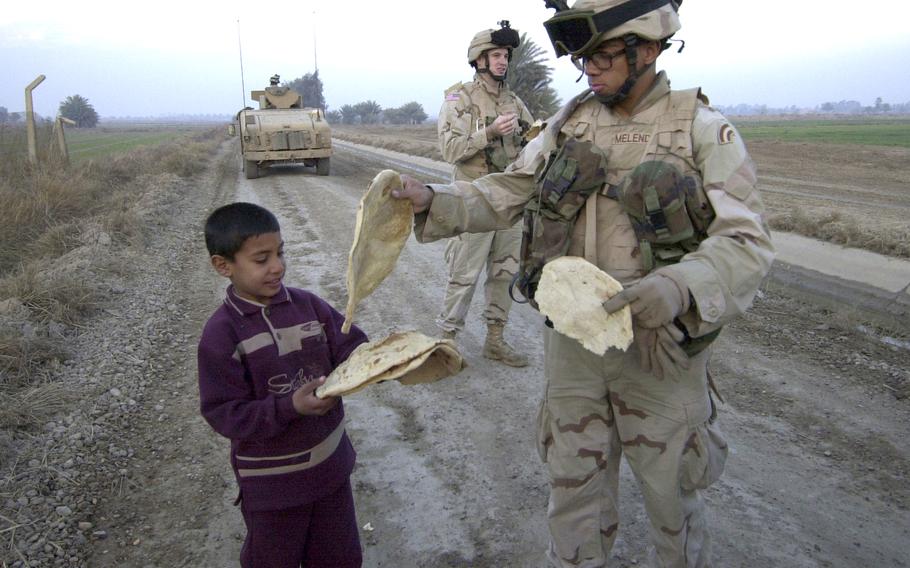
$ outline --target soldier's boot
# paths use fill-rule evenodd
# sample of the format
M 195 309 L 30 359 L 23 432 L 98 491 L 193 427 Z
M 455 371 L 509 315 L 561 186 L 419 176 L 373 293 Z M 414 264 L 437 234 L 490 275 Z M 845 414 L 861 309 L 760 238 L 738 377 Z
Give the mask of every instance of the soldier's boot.
M 506 342 L 503 336 L 504 324 L 500 323 L 489 323 L 486 339 L 483 350 L 483 356 L 490 359 L 500 361 L 507 365 L 515 367 L 525 367 L 528 363 L 527 357 L 516 351 Z

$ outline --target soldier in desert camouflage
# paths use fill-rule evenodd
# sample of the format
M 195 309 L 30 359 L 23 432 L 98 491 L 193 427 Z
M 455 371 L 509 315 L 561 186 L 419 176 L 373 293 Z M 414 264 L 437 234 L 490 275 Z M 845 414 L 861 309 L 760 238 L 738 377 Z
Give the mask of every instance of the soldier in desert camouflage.
M 522 136 L 533 120 L 524 103 L 509 89 L 505 82 L 512 50 L 519 46 L 519 34 L 503 21 L 500 29 L 483 30 L 474 36 L 468 48 L 468 62 L 476 71 L 473 82 L 456 84 L 446 90 L 438 121 L 438 137 L 443 158 L 453 165 L 453 180 L 470 181 L 492 172 L 501 172 L 515 159 L 524 143 Z M 517 367 L 526 366 L 527 359 L 506 342 L 503 335 L 511 305 L 508 288 L 517 268 L 521 234 L 520 224 L 488 232 L 459 235 L 448 242 L 445 255 L 449 268 L 449 278 L 442 312 L 436 321 L 446 338 L 453 338 L 463 327 L 480 274 L 486 265 L 484 318 L 487 324 L 487 335 L 483 350 L 484 356 Z
M 415 233 L 423 243 L 461 232 L 475 232 L 508 227 L 524 215 L 526 229 L 517 287 L 532 298 L 541 266 L 555 253 L 584 257 L 620 281 L 626 289 L 603 303 L 608 313 L 631 307 L 635 340 L 627 352 L 608 350 L 602 357 L 586 350 L 580 343 L 544 326 L 546 388 L 538 418 L 538 447 L 550 475 L 548 562 L 557 567 L 605 567 L 619 527 L 619 461 L 624 454 L 639 484 L 650 523 L 651 548 L 647 565 L 671 567 L 710 567 L 711 541 L 701 491 L 716 481 L 723 471 L 728 446 L 716 426 L 716 407 L 710 393 L 707 365 L 718 330 L 748 309 L 774 257 L 752 162 L 734 127 L 709 105 L 699 89 L 671 90 L 665 73 L 656 71 L 656 61 L 680 26 L 676 0 L 577 0 L 571 8 L 557 1 L 557 14 L 544 24 L 558 55 L 569 55 L 591 87 L 567 103 L 506 171 L 467 182 L 428 186 L 408 177 L 398 197 L 410 199 L 417 214 Z

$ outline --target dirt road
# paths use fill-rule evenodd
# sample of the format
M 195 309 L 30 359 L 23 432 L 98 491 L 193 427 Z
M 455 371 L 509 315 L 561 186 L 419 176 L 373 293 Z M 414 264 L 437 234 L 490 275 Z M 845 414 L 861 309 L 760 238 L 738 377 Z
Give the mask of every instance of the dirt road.
M 721 406 L 721 423 L 732 449 L 725 475 L 706 495 L 711 507 L 717 567 L 907 566 L 910 537 L 910 391 L 910 350 L 845 317 L 788 296 L 787 289 L 768 284 L 750 314 L 723 332 L 712 365 L 726 404 Z M 199 417 L 195 378 L 194 344 L 205 318 L 219 303 L 223 284 L 207 266 L 199 227 L 207 210 L 233 200 L 257 201 L 278 214 L 287 246 L 288 284 L 311 289 L 341 309 L 345 303 L 344 273 L 358 199 L 374 174 L 389 165 L 337 149 L 329 178 L 304 168 L 281 168 L 258 180 L 246 181 L 239 172 L 220 183 L 204 182 L 173 197 L 162 210 L 162 228 L 138 285 L 113 300 L 108 315 L 82 341 L 103 340 L 108 355 L 145 359 L 156 372 L 113 373 L 105 385 L 131 395 L 135 410 L 110 427 L 109 442 L 126 448 L 123 471 L 108 484 L 87 482 L 95 492 L 85 565 L 95 567 L 235 567 L 242 529 L 239 511 L 231 505 L 236 492 L 227 461 L 228 447 Z M 432 385 L 381 384 L 346 398 L 350 434 L 359 455 L 353 482 L 362 534 L 366 567 L 543 567 L 547 481 L 532 444 L 537 399 L 543 388 L 541 317 L 531 309 L 517 305 L 507 331 L 508 339 L 532 355 L 528 369 L 514 369 L 489 362 L 479 355 L 484 333 L 476 304 L 460 344 L 470 366 L 460 375 Z M 357 322 L 375 339 L 394 329 L 415 329 L 431 335 L 445 280 L 441 243 L 420 245 L 411 239 L 391 277 L 358 309 Z M 613 566 L 634 566 L 642 563 L 647 543 L 647 523 L 632 476 L 623 465 L 622 518 Z M 159 327 L 145 339 L 134 339 L 150 320 Z

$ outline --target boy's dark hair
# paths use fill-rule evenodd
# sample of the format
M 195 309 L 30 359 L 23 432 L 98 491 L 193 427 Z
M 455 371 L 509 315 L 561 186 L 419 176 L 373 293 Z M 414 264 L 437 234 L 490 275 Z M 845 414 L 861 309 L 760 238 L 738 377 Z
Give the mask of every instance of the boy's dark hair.
M 258 205 L 244 202 L 236 202 L 221 207 L 212 212 L 206 221 L 204 230 L 206 246 L 210 255 L 218 255 L 232 261 L 236 253 L 247 239 L 259 235 L 280 231 L 279 223 L 276 217 L 268 210 Z

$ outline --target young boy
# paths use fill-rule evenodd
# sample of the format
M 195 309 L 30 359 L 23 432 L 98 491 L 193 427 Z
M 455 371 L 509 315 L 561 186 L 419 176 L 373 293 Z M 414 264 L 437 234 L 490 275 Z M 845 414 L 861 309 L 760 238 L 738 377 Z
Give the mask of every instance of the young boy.
M 286 267 L 279 224 L 272 212 L 251 203 L 233 203 L 215 210 L 205 223 L 205 239 L 214 270 L 231 281 L 223 304 L 206 323 L 198 348 L 198 361 L 201 413 L 214 430 L 231 440 L 231 462 L 240 490 L 241 511 L 248 531 L 239 559 L 243 568 L 360 567 L 362 556 L 349 476 L 355 463 L 355 452 L 345 432 L 343 403 L 338 398 L 319 399 L 314 392 L 328 374 L 368 338 L 355 325 L 347 335 L 340 333 L 343 316 L 315 294 L 282 285 Z

